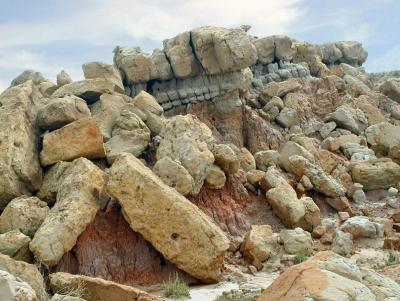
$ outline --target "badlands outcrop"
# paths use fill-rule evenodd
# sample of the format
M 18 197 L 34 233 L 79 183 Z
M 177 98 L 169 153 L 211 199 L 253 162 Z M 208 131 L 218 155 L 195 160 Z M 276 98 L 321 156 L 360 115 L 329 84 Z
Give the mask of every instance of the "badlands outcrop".
M 188 284 L 208 284 L 228 281 L 245 282 L 266 274 L 277 279 L 270 285 L 247 285 L 253 300 L 284 301 L 339 300 L 400 301 L 400 84 L 398 72 L 369 74 L 362 67 L 368 54 L 359 42 L 345 41 L 314 45 L 284 36 L 255 37 L 248 33 L 248 26 L 232 29 L 208 26 L 194 29 L 166 39 L 161 48 L 149 54 L 136 47 L 116 46 L 113 63 L 89 62 L 82 65 L 84 80 L 75 81 L 64 71 L 60 71 L 55 84 L 38 71 L 28 70 L 19 75 L 0 96 L 0 294 L 6 300 L 142 300 L 162 300 L 158 290 L 176 275 Z

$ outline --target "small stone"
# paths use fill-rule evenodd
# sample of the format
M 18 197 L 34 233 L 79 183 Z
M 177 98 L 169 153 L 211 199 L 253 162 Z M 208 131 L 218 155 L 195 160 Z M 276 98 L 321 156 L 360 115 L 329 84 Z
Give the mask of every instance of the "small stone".
M 320 225 L 314 228 L 312 233 L 311 234 L 313 238 L 320 239 L 326 232 L 326 227 L 322 225 Z
M 353 242 L 353 237 L 351 233 L 346 233 L 339 230 L 340 231 L 336 231 L 335 237 L 332 243 L 331 250 L 336 253 L 342 256 L 348 257 L 350 256 L 352 252 Z
M 363 190 L 356 190 L 353 195 L 353 201 L 359 204 L 364 203 L 367 201 L 366 196 Z
M 220 167 L 216 165 L 212 165 L 208 172 L 207 177 L 206 175 L 205 181 L 210 187 L 215 189 L 219 189 L 223 188 L 226 182 L 226 177 L 224 172 Z
M 344 222 L 350 218 L 350 216 L 348 212 L 338 212 L 339 221 L 343 223 Z
M 391 187 L 388 189 L 388 193 L 389 197 L 393 197 L 397 195 L 398 193 L 398 189 L 394 188 L 395 187 Z

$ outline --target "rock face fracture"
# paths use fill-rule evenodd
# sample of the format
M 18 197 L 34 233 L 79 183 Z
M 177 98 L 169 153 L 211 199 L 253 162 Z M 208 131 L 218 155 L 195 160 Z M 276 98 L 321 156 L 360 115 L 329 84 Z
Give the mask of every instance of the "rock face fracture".
M 62 69 L 55 84 L 37 71 L 28 70 L 19 75 L 0 96 L 0 300 L 143 301 L 162 300 L 160 291 L 177 289 L 180 280 L 188 284 L 214 283 L 232 280 L 241 284 L 222 296 L 228 300 L 309 301 L 325 300 L 400 301 L 400 72 L 368 74 L 362 67 L 368 56 L 360 42 L 343 41 L 314 45 L 285 36 L 254 37 L 250 34 L 248 25 L 233 29 L 209 26 L 197 28 L 164 40 L 162 47 L 149 54 L 136 47 L 115 47 L 113 64 L 93 61 L 82 65 L 84 80 L 75 81 Z M 269 278 L 268 285 L 259 278 Z

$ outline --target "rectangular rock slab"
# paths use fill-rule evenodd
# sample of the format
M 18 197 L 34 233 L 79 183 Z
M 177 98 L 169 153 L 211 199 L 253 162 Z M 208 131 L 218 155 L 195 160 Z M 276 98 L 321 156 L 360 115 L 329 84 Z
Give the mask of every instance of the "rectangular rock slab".
M 95 120 L 91 118 L 83 118 L 67 125 L 62 128 L 46 134 L 43 139 L 43 149 L 40 154 L 40 158 L 42 166 L 47 166 L 60 161 L 66 161 L 75 159 L 81 157 L 85 157 L 89 159 L 104 158 L 105 156 L 105 152 L 102 135 Z
M 79 158 L 72 162 L 71 165 L 64 174 L 57 194 L 56 202 L 40 227 L 35 234 L 30 244 L 30 248 L 37 260 L 48 266 L 53 266 L 57 264 L 65 253 L 71 250 L 74 246 L 78 237 L 94 219 L 97 212 L 100 208 L 99 198 L 101 198 L 105 182 L 104 176 L 104 172 L 90 161 L 84 158 Z
M 73 275 L 68 273 L 58 272 L 49 275 L 51 289 L 54 293 L 61 292 L 59 293 L 70 291 L 82 290 L 82 295 L 81 297 L 88 301 L 156 301 L 160 299 L 138 289 L 99 278 L 94 278 L 81 275 Z
M 121 154 L 116 160 L 108 172 L 107 192 L 119 202 L 122 207 L 124 216 L 134 231 L 138 232 L 158 250 L 167 259 L 194 277 L 206 282 L 212 282 L 218 280 L 225 253 L 229 246 L 229 241 L 221 230 L 198 208 L 174 189 L 168 186 L 138 159 L 130 154 Z

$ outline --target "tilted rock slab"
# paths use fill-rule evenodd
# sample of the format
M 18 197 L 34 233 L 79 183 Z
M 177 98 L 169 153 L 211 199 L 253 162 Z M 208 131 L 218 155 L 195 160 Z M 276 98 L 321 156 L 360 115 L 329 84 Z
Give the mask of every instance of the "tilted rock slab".
M 49 266 L 53 266 L 57 264 L 64 254 L 73 248 L 78 237 L 93 220 L 100 207 L 98 200 L 102 194 L 104 183 L 104 174 L 98 167 L 88 160 L 84 158 L 79 158 L 73 162 L 64 175 L 57 194 L 57 199 L 55 204 L 36 233 L 29 247 L 37 260 Z
M 34 301 L 38 300 L 35 292 L 30 285 L 20 279 L 17 278 L 9 273 L 5 271 L 0 271 L 0 282 L 1 294 L 2 300 L 6 301 L 10 300 L 27 301 Z
M 62 128 L 45 135 L 43 139 L 43 149 L 40 154 L 40 158 L 42 166 L 47 166 L 55 163 L 59 161 L 66 161 L 81 157 L 85 157 L 91 159 L 106 157 L 103 141 L 103 137 L 99 129 L 95 120 L 90 118 L 83 118 L 67 125 Z
M 216 281 L 219 277 L 224 255 L 229 245 L 227 238 L 223 233 L 202 211 L 181 195 L 161 181 L 149 168 L 145 167 L 140 160 L 129 154 L 122 154 L 113 164 L 108 173 L 107 192 L 121 204 L 124 216 L 134 231 L 138 232 L 169 260 L 180 268 L 193 276 L 206 282 Z
M 58 273 L 54 273 L 49 275 L 51 291 L 56 292 L 64 292 L 82 290 L 82 295 L 81 297 L 88 301 L 156 301 L 160 299 L 138 289 L 128 286 L 123 285 L 110 281 L 104 280 L 100 278 L 96 278 L 80 275 L 76 275 L 60 272 Z

